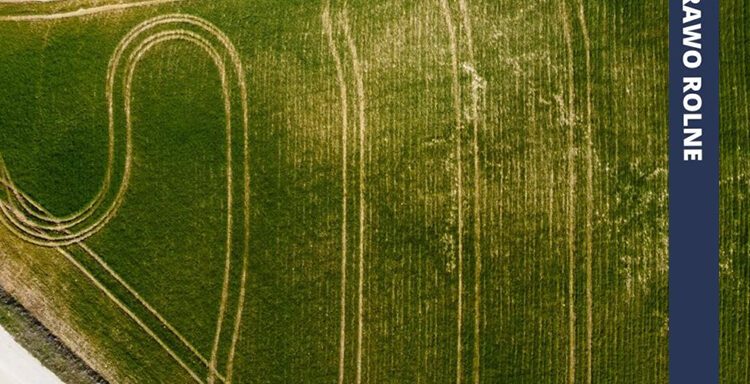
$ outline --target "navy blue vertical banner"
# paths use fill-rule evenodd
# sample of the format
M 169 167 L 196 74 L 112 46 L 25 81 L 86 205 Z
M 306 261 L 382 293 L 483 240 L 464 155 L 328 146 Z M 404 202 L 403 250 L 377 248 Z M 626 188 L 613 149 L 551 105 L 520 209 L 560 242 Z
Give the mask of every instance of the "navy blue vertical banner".
M 695 383 L 712 384 L 719 382 L 719 270 L 718 257 L 719 235 L 719 130 L 719 62 L 718 58 L 719 42 L 719 0 L 670 0 L 669 43 L 670 48 L 669 103 L 669 147 L 670 289 L 669 293 L 670 325 L 670 383 L 679 384 Z

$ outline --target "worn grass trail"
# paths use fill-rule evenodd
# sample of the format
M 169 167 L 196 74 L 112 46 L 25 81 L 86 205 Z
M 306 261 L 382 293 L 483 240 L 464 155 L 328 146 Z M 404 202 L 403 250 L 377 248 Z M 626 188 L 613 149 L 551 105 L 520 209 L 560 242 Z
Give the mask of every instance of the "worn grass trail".
M 107 62 L 123 36 L 147 18 L 175 12 L 197 16 L 214 24 L 237 47 L 247 91 L 247 134 L 240 116 L 227 117 L 226 97 L 241 94 L 238 77 L 214 68 L 231 63 L 231 54 L 206 55 L 202 45 L 174 39 L 139 55 L 139 70 L 131 72 L 132 168 L 127 191 L 114 218 L 84 241 L 98 259 L 76 244 L 68 247 L 72 264 L 47 248 L 32 245 L 0 228 L 0 282 L 112 382 L 337 383 L 550 383 L 667 383 L 667 258 L 666 3 L 624 4 L 615 1 L 553 0 L 499 2 L 466 0 L 205 2 L 193 0 L 125 7 L 87 14 L 77 6 L 107 7 L 107 1 L 0 4 L 0 152 L 16 187 L 58 218 L 75 213 L 95 196 L 107 171 L 108 148 L 106 94 Z M 120 142 L 114 146 L 115 160 L 129 149 Z M 101 324 L 116 324 L 130 331 L 102 330 Z M 57 20 L 31 15 L 68 15 Z M 115 166 L 113 181 L 123 177 Z M 234 112 L 241 104 L 231 97 Z

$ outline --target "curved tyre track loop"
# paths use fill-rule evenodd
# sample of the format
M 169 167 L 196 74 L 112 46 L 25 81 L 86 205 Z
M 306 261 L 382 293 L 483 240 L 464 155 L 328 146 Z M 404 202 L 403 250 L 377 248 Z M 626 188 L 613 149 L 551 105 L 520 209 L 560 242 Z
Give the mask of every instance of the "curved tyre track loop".
M 107 169 L 102 187 L 93 200 L 73 215 L 62 217 L 51 215 L 43 206 L 21 191 L 13 182 L 10 174 L 0 158 L 0 177 L 6 193 L 6 201 L 0 201 L 0 221 L 16 235 L 33 244 L 56 248 L 127 314 L 200 384 L 204 382 L 163 341 L 68 252 L 61 247 L 78 244 L 91 256 L 171 332 L 209 369 L 207 383 L 213 383 L 217 380 L 231 384 L 232 365 L 239 333 L 246 284 L 249 237 L 249 184 L 247 94 L 243 69 L 238 52 L 226 35 L 213 25 L 197 17 L 180 14 L 173 14 L 157 17 L 143 22 L 128 33 L 118 46 L 109 62 L 106 89 L 109 119 L 109 140 Z M 227 197 L 228 201 L 226 255 L 220 307 L 210 361 L 206 359 L 149 304 L 82 242 L 106 225 L 112 218 L 121 204 L 128 185 L 131 170 L 132 146 L 130 106 L 131 102 L 131 85 L 137 64 L 150 49 L 162 43 L 179 40 L 194 44 L 203 50 L 212 58 L 220 73 L 225 108 L 227 143 Z M 230 62 L 239 90 L 239 100 L 243 127 L 244 243 L 240 289 L 228 357 L 226 377 L 219 374 L 216 367 L 223 323 L 226 319 L 229 284 L 233 219 L 232 214 L 232 93 L 225 58 Z M 122 176 L 119 187 L 113 197 L 110 189 L 115 161 L 115 150 L 118 134 L 125 137 L 125 153 Z M 124 132 L 119 132 L 115 116 L 114 102 L 122 59 L 132 49 L 125 65 L 121 92 L 125 125 Z M 155 1 L 123 4 L 123 5 L 152 4 L 178 0 Z M 139 39 L 143 40 L 134 48 L 130 48 Z M 160 32 L 153 32 L 158 28 L 166 29 Z M 0 20 L 9 20 L 5 15 Z M 59 18 L 67 17 L 64 12 Z M 197 32 L 185 28 L 195 28 Z

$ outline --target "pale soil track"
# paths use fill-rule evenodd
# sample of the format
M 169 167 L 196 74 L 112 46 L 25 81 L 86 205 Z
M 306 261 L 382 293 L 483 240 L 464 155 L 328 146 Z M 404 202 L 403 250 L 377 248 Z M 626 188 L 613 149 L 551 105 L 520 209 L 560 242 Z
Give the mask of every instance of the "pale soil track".
M 32 22 L 56 20 L 62 19 L 79 17 L 123 10 L 131 8 L 150 6 L 184 1 L 188 0 L 148 0 L 136 2 L 106 5 L 80 9 L 72 11 L 57 13 L 18 15 L 12 15 L 0 16 L 0 21 Z
M 341 108 L 342 178 L 342 195 L 341 254 L 340 322 L 339 356 L 338 377 L 338 384 L 343 384 L 345 379 L 345 357 L 346 335 L 346 288 L 347 276 L 346 272 L 347 262 L 347 213 L 348 191 L 347 187 L 348 165 L 347 149 L 348 143 L 348 120 L 347 87 L 344 77 L 343 67 L 333 35 L 333 27 L 330 14 L 330 0 L 324 3 L 322 17 L 322 21 L 331 54 L 335 64 L 338 84 L 339 86 Z
M 463 373 L 463 343 L 462 339 L 463 315 L 463 192 L 461 136 L 463 121 L 461 108 L 462 102 L 461 98 L 458 60 L 457 34 L 450 8 L 447 0 L 441 0 L 440 3 L 448 33 L 451 53 L 452 85 L 453 104 L 456 122 L 456 149 L 457 183 L 457 213 L 458 217 L 457 238 L 457 263 L 458 277 L 457 300 L 457 321 L 456 326 L 457 332 L 456 355 L 456 384 L 461 384 Z
M 481 223 L 481 187 L 483 178 L 480 169 L 479 133 L 480 125 L 484 124 L 483 112 L 479 105 L 486 88 L 486 82 L 477 69 L 477 62 L 475 58 L 471 17 L 467 0 L 458 0 L 459 13 L 457 26 L 448 0 L 441 0 L 440 5 L 448 32 L 451 56 L 453 104 L 456 124 L 455 132 L 456 140 L 455 152 L 457 173 L 456 178 L 458 226 L 456 235 L 457 239 L 458 275 L 457 302 L 456 384 L 462 384 L 464 371 L 463 364 L 464 355 L 463 351 L 464 281 L 463 275 L 464 261 L 463 231 L 464 223 L 464 212 L 462 138 L 464 127 L 462 84 L 459 72 L 459 60 L 462 68 L 470 78 L 471 107 L 468 118 L 472 128 L 472 164 L 474 181 L 472 190 L 473 228 L 474 283 L 473 292 L 473 340 L 471 377 L 474 384 L 479 384 L 481 380 L 480 370 L 481 362 L 481 288 L 482 278 Z M 467 47 L 468 58 L 464 61 L 460 60 L 458 28 L 464 32 L 464 43 Z
M 481 224 L 480 191 L 482 177 L 480 171 L 479 137 L 480 115 L 479 103 L 480 91 L 484 93 L 485 84 L 484 80 L 477 72 L 477 64 L 475 57 L 471 18 L 466 0 L 459 0 L 459 7 L 462 17 L 469 57 L 468 63 L 464 63 L 464 68 L 471 77 L 471 91 L 472 113 L 471 117 L 473 128 L 473 140 L 472 144 L 474 173 L 473 205 L 474 223 L 473 227 L 474 233 L 473 250 L 475 259 L 474 272 L 474 331 L 472 376 L 474 384 L 479 384 L 481 379 L 480 374 L 481 346 L 481 275 L 482 260 L 481 245 Z
M 568 288 L 569 342 L 569 355 L 568 384 L 574 384 L 576 376 L 576 325 L 575 302 L 575 190 L 576 186 L 574 130 L 576 125 L 575 102 L 574 65 L 570 20 L 565 0 L 560 0 L 560 4 L 564 38 L 566 47 L 567 70 L 568 114 L 567 119 L 569 148 L 567 157 L 568 189 L 568 219 L 567 226 L 568 248 Z
M 330 13 L 330 1 L 325 2 L 322 17 L 322 21 L 328 41 L 330 50 L 336 67 L 337 79 L 339 85 L 341 109 L 342 158 L 342 204 L 341 255 L 340 322 L 339 356 L 338 379 L 338 383 L 343 384 L 345 380 L 345 363 L 346 359 L 345 355 L 346 339 L 346 290 L 347 276 L 346 272 L 347 262 L 347 211 L 348 191 L 347 187 L 348 173 L 348 161 L 347 157 L 348 135 L 348 105 L 347 86 L 344 77 L 343 67 L 333 35 L 333 28 Z
M 55 2 L 66 1 L 64 0 L 0 0 L 0 4 L 38 4 L 51 3 Z
M 359 121 L 358 140 L 360 160 L 359 165 L 359 249 L 358 270 L 359 274 L 358 285 L 358 300 L 357 307 L 358 321 L 357 332 L 356 383 L 360 384 L 362 380 L 362 366 L 364 321 L 364 291 L 365 243 L 366 209 L 366 175 L 365 171 L 366 147 L 366 107 L 363 74 L 355 43 L 351 36 L 346 10 L 344 10 L 341 17 L 343 30 L 351 56 L 353 70 L 356 82 L 357 108 Z
M 578 0 L 578 17 L 584 42 L 585 56 L 586 86 L 586 149 L 585 153 L 586 159 L 586 184 L 585 241 L 586 247 L 585 262 L 586 284 L 586 378 L 586 384 L 591 384 L 593 380 L 593 277 L 592 267 L 593 259 L 593 225 L 592 221 L 594 202 L 593 179 L 592 107 L 591 92 L 591 44 L 582 0 Z
M 341 31 L 344 35 L 345 43 L 350 55 L 352 69 L 355 80 L 355 88 L 358 124 L 357 129 L 357 149 L 359 153 L 358 179 L 359 183 L 358 259 L 357 266 L 358 275 L 357 292 L 357 336 L 355 361 L 356 366 L 354 383 L 361 384 L 363 375 L 364 333 L 364 314 L 365 308 L 364 287 L 366 215 L 366 194 L 367 190 L 365 166 L 366 150 L 366 133 L 367 125 L 365 91 L 362 65 L 359 59 L 356 44 L 351 34 L 347 13 L 345 9 L 337 13 L 338 24 Z M 343 63 L 335 40 L 333 23 L 330 12 L 330 0 L 323 3 L 323 9 L 321 18 L 331 54 L 335 65 L 340 94 L 342 134 L 342 220 L 341 243 L 342 248 L 341 265 L 339 366 L 338 383 L 343 384 L 346 376 L 345 372 L 346 322 L 347 242 L 348 161 L 347 157 L 348 133 L 348 96 Z

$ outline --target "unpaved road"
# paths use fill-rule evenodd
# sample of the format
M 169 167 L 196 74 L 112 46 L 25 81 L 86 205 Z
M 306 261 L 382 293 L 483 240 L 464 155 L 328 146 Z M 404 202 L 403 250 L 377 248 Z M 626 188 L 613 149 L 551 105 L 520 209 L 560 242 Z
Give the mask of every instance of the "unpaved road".
M 6 330 L 0 327 L 0 384 L 64 384 L 61 380 L 45 367 L 35 358 L 31 354 L 18 344 Z

